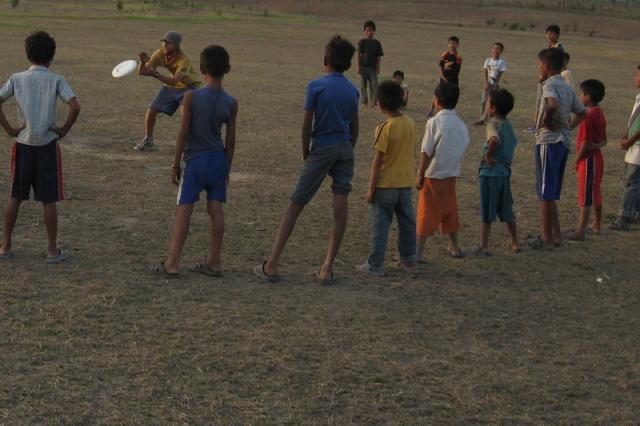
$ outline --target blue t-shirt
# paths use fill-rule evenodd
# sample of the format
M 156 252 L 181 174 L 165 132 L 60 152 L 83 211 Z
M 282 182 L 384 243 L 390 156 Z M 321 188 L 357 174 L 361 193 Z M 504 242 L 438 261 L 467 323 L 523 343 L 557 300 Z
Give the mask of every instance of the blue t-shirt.
M 518 142 L 510 122 L 506 120 L 491 119 L 487 124 L 485 141 L 482 151 L 482 158 L 479 170 L 479 176 L 511 176 L 511 165 L 515 149 Z M 488 141 L 494 136 L 499 139 L 499 143 L 493 153 L 492 157 L 495 162 L 493 167 L 489 166 L 483 159 L 488 149 Z
M 209 87 L 205 87 L 200 89 L 192 91 L 190 128 L 184 155 L 184 161 L 186 162 L 200 154 L 207 152 L 218 152 L 224 150 L 224 144 L 221 132 L 223 124 L 227 123 L 231 115 L 232 109 L 235 104 L 235 99 L 223 90 L 219 90 Z
M 308 85 L 304 109 L 314 112 L 314 122 L 311 136 L 313 146 L 325 146 L 351 140 L 350 125 L 354 116 L 357 112 L 359 95 L 357 88 L 341 73 L 336 72 L 312 81 Z

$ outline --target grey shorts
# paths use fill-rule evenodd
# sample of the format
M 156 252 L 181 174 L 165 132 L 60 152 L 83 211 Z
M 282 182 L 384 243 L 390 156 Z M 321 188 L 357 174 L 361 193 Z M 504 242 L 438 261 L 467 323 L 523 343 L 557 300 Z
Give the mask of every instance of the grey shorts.
M 301 172 L 296 186 L 291 196 L 291 201 L 298 204 L 307 204 L 313 197 L 320 187 L 325 177 L 328 175 L 332 177 L 332 190 L 333 194 L 347 195 L 351 190 L 351 183 L 354 172 L 354 158 L 353 147 L 349 141 L 340 142 L 340 143 L 317 147 L 313 147 L 308 157 L 305 162 Z
M 192 89 L 176 89 L 164 86 L 158 90 L 151 103 L 150 108 L 156 111 L 161 112 L 167 115 L 172 116 L 181 105 L 185 93 Z

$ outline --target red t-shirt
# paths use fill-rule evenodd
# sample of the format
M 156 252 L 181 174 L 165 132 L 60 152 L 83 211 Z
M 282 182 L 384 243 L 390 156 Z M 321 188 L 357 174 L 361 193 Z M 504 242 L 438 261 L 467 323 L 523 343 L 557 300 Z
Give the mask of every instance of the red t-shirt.
M 600 107 L 589 107 L 586 113 L 586 117 L 579 126 L 576 139 L 576 151 L 579 152 L 585 141 L 589 141 L 592 143 L 600 143 L 606 139 L 606 119 Z M 601 152 L 599 149 L 587 150 L 587 156 L 591 157 Z

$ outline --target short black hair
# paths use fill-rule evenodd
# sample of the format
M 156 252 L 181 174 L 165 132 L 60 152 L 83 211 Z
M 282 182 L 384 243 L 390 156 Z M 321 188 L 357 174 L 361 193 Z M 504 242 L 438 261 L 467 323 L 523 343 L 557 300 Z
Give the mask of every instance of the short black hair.
M 489 96 L 491 104 L 494 106 L 497 112 L 500 116 L 505 117 L 513 110 L 514 104 L 514 97 L 508 90 L 504 89 L 499 89 L 490 91 Z
M 448 40 L 449 41 L 453 41 L 457 43 L 458 44 L 460 43 L 459 38 L 456 36 L 450 36 Z
M 333 36 L 325 48 L 325 65 L 330 65 L 336 72 L 343 72 L 347 70 L 351 67 L 351 60 L 356 50 L 352 43 L 339 35 Z
M 503 43 L 499 42 L 495 42 L 492 44 L 499 46 L 501 50 L 502 53 L 504 51 L 504 47 Z
M 563 68 L 564 60 L 564 53 L 561 49 L 553 48 L 547 48 L 540 51 L 538 56 L 540 61 L 546 64 L 550 69 L 555 71 L 559 71 Z
M 546 32 L 553 32 L 557 34 L 559 37 L 560 33 L 560 28 L 558 25 L 552 24 L 547 27 Z
M 47 65 L 53 60 L 56 50 L 56 43 L 54 38 L 44 31 L 34 31 L 25 40 L 25 50 L 28 60 L 33 63 L 39 65 Z
M 404 72 L 400 70 L 395 70 L 397 71 L 394 71 L 392 76 L 395 78 L 395 77 L 399 77 L 404 80 Z
M 456 106 L 459 98 L 460 92 L 458 86 L 450 83 L 443 82 L 438 85 L 435 90 L 435 95 L 438 100 L 442 106 L 446 109 L 454 109 Z
M 201 51 L 200 58 L 200 69 L 203 74 L 205 73 L 217 78 L 221 78 L 225 74 L 229 72 L 230 66 L 230 57 L 227 51 L 224 47 L 217 45 L 210 45 Z
M 364 31 L 365 30 L 368 28 L 370 28 L 374 30 L 372 31 L 376 31 L 376 26 L 375 22 L 371 20 L 366 20 L 363 26 Z
M 591 100 L 596 104 L 601 102 L 605 95 L 605 88 L 604 84 L 600 81 L 595 79 L 589 79 L 584 81 L 580 84 L 580 88 L 583 93 L 590 96 Z
M 379 84 L 376 90 L 376 97 L 381 107 L 389 111 L 398 111 L 403 104 L 404 89 L 397 83 L 387 79 Z
M 571 57 L 569 53 L 565 51 L 563 51 L 563 60 L 567 60 L 565 61 L 569 62 Z

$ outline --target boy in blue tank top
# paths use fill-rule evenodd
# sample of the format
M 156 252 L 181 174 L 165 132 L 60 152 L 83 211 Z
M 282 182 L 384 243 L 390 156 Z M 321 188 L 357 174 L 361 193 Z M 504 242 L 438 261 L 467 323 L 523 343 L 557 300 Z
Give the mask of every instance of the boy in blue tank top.
M 194 205 L 202 191 L 207 191 L 207 208 L 211 221 L 211 240 L 207 258 L 201 263 L 197 263 L 191 270 L 205 275 L 217 277 L 222 275 L 220 258 L 224 227 L 224 217 L 222 205 L 226 200 L 227 181 L 236 143 L 236 121 L 238 106 L 237 101 L 222 89 L 223 76 L 230 71 L 229 54 L 223 47 L 212 45 L 202 50 L 200 58 L 200 67 L 205 80 L 205 87 L 185 94 L 183 102 L 181 125 L 177 140 L 175 157 L 172 169 L 172 179 L 175 184 L 179 185 L 175 220 L 168 258 L 153 270 L 169 278 L 177 278 L 181 253 L 189 230 L 190 220 Z M 222 135 L 223 124 L 227 127 L 224 141 Z M 184 171 L 180 162 L 184 160 Z

